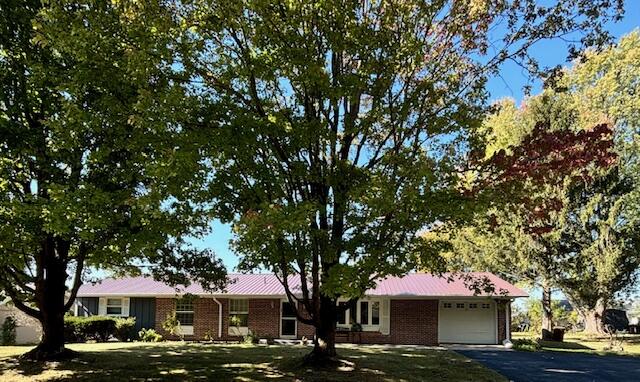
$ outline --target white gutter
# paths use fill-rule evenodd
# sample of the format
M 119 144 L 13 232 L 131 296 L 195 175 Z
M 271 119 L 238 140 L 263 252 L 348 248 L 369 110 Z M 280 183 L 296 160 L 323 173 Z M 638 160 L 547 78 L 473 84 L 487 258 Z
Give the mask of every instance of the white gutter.
M 212 297 L 214 302 L 216 302 L 218 305 L 218 314 L 218 338 L 222 338 L 222 304 L 215 298 L 217 297 Z
M 506 340 L 510 341 L 511 334 L 510 333 L 510 328 L 511 308 L 511 300 L 509 300 L 509 301 L 505 308 L 505 321 L 506 329 L 505 327 Z

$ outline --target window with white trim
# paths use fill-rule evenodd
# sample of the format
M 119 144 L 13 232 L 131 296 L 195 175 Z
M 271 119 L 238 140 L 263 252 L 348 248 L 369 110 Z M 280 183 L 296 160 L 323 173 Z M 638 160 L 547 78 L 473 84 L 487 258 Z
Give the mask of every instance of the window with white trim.
M 372 301 L 371 304 L 371 310 L 370 314 L 371 318 L 371 325 L 380 325 L 380 301 Z
M 476 303 L 469 303 L 468 306 L 469 309 L 476 309 L 478 308 L 478 304 Z
M 123 312 L 123 299 L 121 298 L 107 298 L 106 305 L 106 314 L 109 316 L 121 316 Z
M 447 308 L 448 309 L 452 308 L 452 303 L 448 302 L 444 302 L 443 304 L 443 308 Z
M 338 313 L 337 318 L 337 324 L 340 326 L 349 326 L 357 323 L 363 326 L 363 330 L 376 330 L 376 327 L 380 325 L 381 315 L 381 302 L 378 300 L 360 300 L 355 305 L 355 307 L 351 307 L 342 312 Z M 342 301 L 338 303 L 339 307 L 344 308 L 347 302 Z
M 456 303 L 456 308 L 460 309 L 464 309 L 465 305 L 464 303 Z
M 194 311 L 193 300 L 189 298 L 184 298 L 176 301 L 176 318 L 180 323 L 181 326 L 193 326 L 194 318 Z
M 229 324 L 233 326 L 240 327 L 248 327 L 248 316 L 249 310 L 248 299 L 229 299 Z
M 488 303 L 484 303 L 481 305 L 482 309 L 488 309 L 490 308 L 490 304 Z

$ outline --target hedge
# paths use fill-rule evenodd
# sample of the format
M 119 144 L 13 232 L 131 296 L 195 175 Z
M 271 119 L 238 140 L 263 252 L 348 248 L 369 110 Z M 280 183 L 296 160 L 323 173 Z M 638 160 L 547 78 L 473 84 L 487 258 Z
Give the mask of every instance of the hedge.
M 126 341 L 131 339 L 133 326 L 135 325 L 135 318 L 122 318 L 99 316 L 80 317 L 74 316 L 65 316 L 65 338 L 66 342 L 85 342 L 88 340 L 94 340 L 98 342 L 104 342 L 114 337 L 121 341 Z

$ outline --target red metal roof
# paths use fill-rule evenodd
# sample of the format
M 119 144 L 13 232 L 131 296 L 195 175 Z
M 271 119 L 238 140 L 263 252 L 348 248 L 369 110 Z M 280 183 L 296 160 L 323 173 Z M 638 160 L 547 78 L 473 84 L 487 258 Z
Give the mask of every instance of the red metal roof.
M 495 293 L 483 293 L 479 295 L 492 295 L 510 297 L 528 297 L 527 293 L 504 280 L 490 273 L 469 273 L 454 275 L 447 274 L 440 276 L 424 273 L 411 273 L 401 277 L 389 277 L 379 281 L 376 287 L 367 291 L 366 295 L 373 296 L 419 297 L 450 296 L 475 296 L 474 291 L 469 286 L 470 280 L 488 280 L 495 286 Z M 78 293 L 78 297 L 103 296 L 166 296 L 185 293 L 200 295 L 210 295 L 198 284 L 194 283 L 187 287 L 179 287 L 177 292 L 175 288 L 160 282 L 156 281 L 149 277 L 141 277 L 127 278 L 108 278 L 99 283 L 82 285 Z M 251 296 L 285 296 L 284 288 L 274 274 L 230 274 L 226 290 L 212 295 Z M 290 288 L 295 291 L 299 290 L 299 279 L 295 277 L 289 277 Z

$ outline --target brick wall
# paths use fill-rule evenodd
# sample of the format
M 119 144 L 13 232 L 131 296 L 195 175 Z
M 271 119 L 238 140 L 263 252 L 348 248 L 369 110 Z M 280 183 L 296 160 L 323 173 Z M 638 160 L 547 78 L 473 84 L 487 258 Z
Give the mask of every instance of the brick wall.
M 390 323 L 390 342 L 396 344 L 407 344 L 438 345 L 438 300 L 391 300 Z
M 249 307 L 248 326 L 250 330 L 256 333 L 260 336 L 270 336 L 274 338 L 278 338 L 280 334 L 280 309 L 281 299 L 249 299 Z
M 390 300 L 390 335 L 384 335 L 379 332 L 363 332 L 358 335 L 358 342 L 369 344 L 407 344 L 438 345 L 438 300 Z M 250 299 L 248 324 L 250 329 L 262 336 L 271 336 L 278 339 L 280 332 L 280 299 Z M 194 301 L 194 335 L 185 337 L 187 339 L 203 339 L 207 331 L 218 341 L 218 305 L 210 298 L 199 298 Z M 156 330 L 167 338 L 172 339 L 162 328 L 162 324 L 169 313 L 175 309 L 175 299 L 167 298 L 157 298 L 156 303 Z M 233 337 L 228 334 L 229 299 L 218 298 L 223 307 L 222 318 L 223 323 L 221 340 L 239 340 L 239 337 Z M 499 344 L 506 338 L 505 324 L 507 311 L 504 304 L 498 304 L 498 328 Z M 297 333 L 298 338 L 306 337 L 311 340 L 314 336 L 315 330 L 313 326 L 298 322 Z M 344 342 L 348 337 L 342 335 L 337 339 Z
M 297 325 L 297 338 L 300 339 L 305 336 L 308 340 L 313 340 L 315 333 L 315 327 L 311 325 L 305 324 L 298 320 Z M 299 302 L 298 307 L 299 311 L 304 317 L 308 317 L 306 310 L 303 305 Z
M 218 305 L 214 302 L 212 298 L 200 297 L 193 300 L 194 308 L 194 335 L 185 336 L 185 339 L 203 339 L 207 334 L 216 338 L 218 333 Z M 166 339 L 177 339 L 177 336 L 172 336 L 162 328 L 162 324 L 166 319 L 169 314 L 175 310 L 175 299 L 171 298 L 156 298 L 156 319 L 155 330 L 163 335 Z
M 168 315 L 175 310 L 175 299 L 169 298 L 156 298 L 156 305 L 155 330 L 166 338 L 171 339 L 175 339 L 174 337 L 169 335 L 162 327 L 162 323 L 166 320 Z
M 498 343 L 501 344 L 506 338 L 506 315 L 508 311 L 510 314 L 510 309 L 508 309 L 508 305 L 510 305 L 510 302 L 502 303 L 499 301 L 497 301 L 498 312 L 497 322 L 498 320 Z

